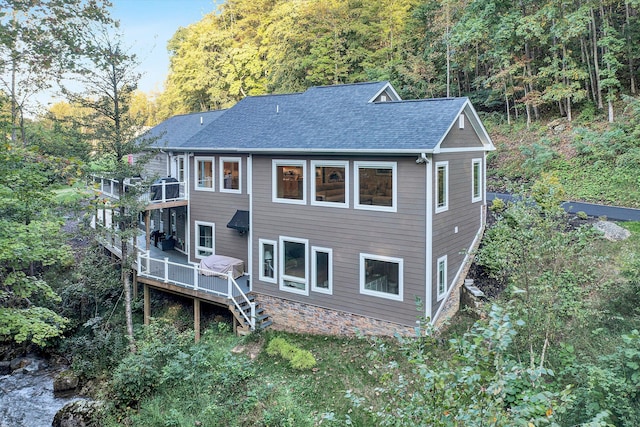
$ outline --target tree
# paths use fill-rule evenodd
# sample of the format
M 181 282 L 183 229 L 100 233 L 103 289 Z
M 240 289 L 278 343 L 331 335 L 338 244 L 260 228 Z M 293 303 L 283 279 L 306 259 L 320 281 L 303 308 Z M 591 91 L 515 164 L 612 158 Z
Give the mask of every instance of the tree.
M 90 121 L 85 124 L 93 139 L 98 154 L 104 156 L 111 167 L 104 172 L 111 178 L 118 182 L 117 190 L 118 200 L 110 202 L 110 207 L 116 212 L 117 227 L 111 230 L 119 238 L 121 253 L 120 264 L 125 303 L 127 330 L 131 352 L 135 351 L 133 331 L 131 291 L 131 269 L 134 256 L 127 245 L 137 237 L 137 213 L 144 209 L 134 188 L 125 192 L 125 179 L 134 176 L 139 176 L 146 159 L 142 154 L 135 163 L 128 161 L 129 156 L 148 152 L 153 141 L 138 137 L 143 128 L 144 118 L 140 115 L 131 115 L 130 108 L 140 75 L 136 70 L 138 63 L 135 55 L 130 53 L 124 44 L 122 35 L 110 33 L 111 29 L 105 26 L 97 26 L 89 29 L 86 34 L 86 58 L 76 69 L 76 77 L 83 86 L 83 92 L 74 92 L 65 88 L 64 92 L 73 103 L 88 109 L 93 112 L 86 117 Z
M 20 139 L 24 142 L 26 138 L 24 120 L 32 98 L 36 94 L 51 89 L 54 82 L 58 80 L 70 65 L 71 53 L 78 50 L 78 42 L 86 25 L 91 22 L 108 22 L 107 0 L 35 0 L 31 1 L 15 0 L 0 0 L 0 84 L 10 99 L 11 107 L 12 140 L 16 141 L 20 129 Z

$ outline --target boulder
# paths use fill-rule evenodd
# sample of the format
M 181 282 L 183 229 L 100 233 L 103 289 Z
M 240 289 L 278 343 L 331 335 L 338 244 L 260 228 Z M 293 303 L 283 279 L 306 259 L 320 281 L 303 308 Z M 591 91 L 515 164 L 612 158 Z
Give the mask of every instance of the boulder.
M 11 367 L 11 362 L 9 361 L 0 361 L 0 375 L 6 375 L 10 374 L 12 370 Z
M 81 400 L 77 400 L 67 404 L 57 412 L 52 423 L 52 427 L 89 427 L 97 425 L 99 424 L 93 420 L 102 408 L 103 403 L 99 401 Z
M 609 240 L 614 241 L 624 240 L 630 237 L 631 234 L 630 231 L 612 222 L 606 221 L 599 221 L 593 226 L 598 230 L 602 232 L 605 238 Z
M 63 393 L 73 391 L 78 387 L 79 381 L 79 377 L 70 370 L 66 370 L 59 373 L 54 377 L 53 384 L 53 389 L 54 393 Z
M 11 370 L 14 371 L 25 368 L 31 364 L 32 360 L 28 358 L 24 357 L 19 357 L 12 360 L 11 359 L 10 366 Z

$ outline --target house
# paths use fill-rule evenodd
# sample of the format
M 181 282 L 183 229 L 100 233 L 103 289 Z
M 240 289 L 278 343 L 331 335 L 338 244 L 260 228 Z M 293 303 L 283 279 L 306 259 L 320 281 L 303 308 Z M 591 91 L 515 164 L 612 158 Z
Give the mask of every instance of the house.
M 150 131 L 162 152 L 149 167 L 185 183 L 185 205 L 157 209 L 152 231 L 162 222 L 164 230 L 179 242 L 175 249 L 183 253 L 194 268 L 213 255 L 242 261 L 245 285 L 228 284 L 229 296 L 244 286 L 243 297 L 248 304 L 261 306 L 259 319 L 269 319 L 277 328 L 322 333 L 352 333 L 357 328 L 365 333 L 382 334 L 412 331 L 419 316 L 439 322 L 448 310 L 455 310 L 458 288 L 483 229 L 486 209 L 485 186 L 486 153 L 495 148 L 468 98 L 450 98 L 403 101 L 388 81 L 311 88 L 301 93 L 247 97 L 228 110 L 173 117 Z M 163 283 L 180 293 L 166 274 L 161 281 L 149 273 L 149 254 L 143 255 L 138 280 L 162 289 Z M 190 292 L 203 287 L 195 284 Z

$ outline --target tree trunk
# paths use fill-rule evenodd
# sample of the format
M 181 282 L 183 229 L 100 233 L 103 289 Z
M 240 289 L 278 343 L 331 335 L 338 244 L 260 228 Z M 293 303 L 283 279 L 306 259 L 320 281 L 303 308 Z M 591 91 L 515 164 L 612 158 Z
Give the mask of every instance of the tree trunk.
M 630 90 L 631 94 L 635 95 L 637 91 L 636 87 L 634 59 L 632 49 L 632 42 L 631 38 L 629 34 L 630 26 L 630 6 L 628 1 L 625 1 L 625 23 L 627 38 L 627 51 L 628 63 L 630 79 Z
M 592 42 L 594 67 L 596 82 L 597 103 L 598 109 L 603 110 L 602 90 L 600 84 L 599 59 L 597 43 L 597 27 L 596 20 L 593 8 L 590 9 L 591 19 Z

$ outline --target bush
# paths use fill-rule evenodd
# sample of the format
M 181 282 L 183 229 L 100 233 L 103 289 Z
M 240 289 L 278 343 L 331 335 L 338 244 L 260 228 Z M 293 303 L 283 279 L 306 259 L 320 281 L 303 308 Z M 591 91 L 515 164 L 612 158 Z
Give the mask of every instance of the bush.
M 316 364 L 316 360 L 312 354 L 308 350 L 303 350 L 288 342 L 284 338 L 278 337 L 274 337 L 269 343 L 266 350 L 269 355 L 273 356 L 278 355 L 284 359 L 289 361 L 292 368 L 298 370 L 304 370 L 313 368 Z

